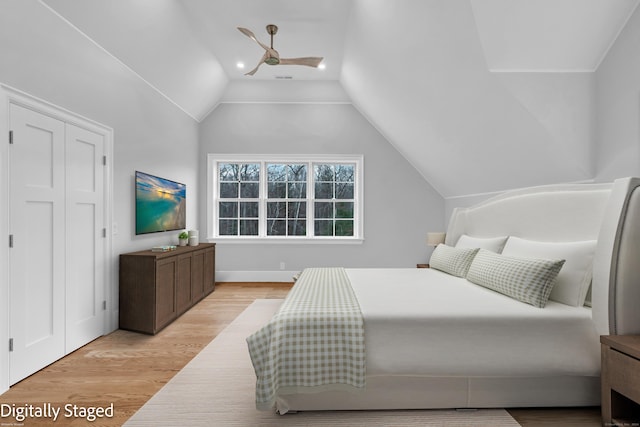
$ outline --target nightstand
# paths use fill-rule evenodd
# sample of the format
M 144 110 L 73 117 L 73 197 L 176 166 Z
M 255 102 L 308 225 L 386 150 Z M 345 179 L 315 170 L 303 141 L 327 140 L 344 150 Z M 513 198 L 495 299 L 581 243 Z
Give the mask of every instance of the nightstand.
M 416 267 L 419 268 L 430 268 L 429 264 L 417 264 Z
M 600 336 L 601 346 L 602 368 L 601 376 L 602 420 L 604 426 L 624 426 L 639 425 L 640 419 L 640 335 L 612 336 Z

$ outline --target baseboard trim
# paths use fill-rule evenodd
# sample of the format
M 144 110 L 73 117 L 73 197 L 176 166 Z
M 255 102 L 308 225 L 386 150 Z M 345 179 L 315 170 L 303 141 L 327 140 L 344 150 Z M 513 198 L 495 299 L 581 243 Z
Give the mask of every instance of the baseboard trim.
M 300 271 L 216 271 L 216 282 L 293 282 L 293 276 Z

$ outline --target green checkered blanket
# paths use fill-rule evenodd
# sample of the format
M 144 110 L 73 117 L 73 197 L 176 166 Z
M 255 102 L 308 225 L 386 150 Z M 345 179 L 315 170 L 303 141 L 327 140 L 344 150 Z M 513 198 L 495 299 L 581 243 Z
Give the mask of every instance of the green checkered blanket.
M 365 385 L 365 356 L 364 323 L 358 302 L 344 268 L 312 268 L 304 270 L 279 309 L 267 325 L 246 339 L 257 378 L 256 387 L 256 408 L 261 409 L 272 409 L 278 394 L 307 393 L 328 390 L 362 390 Z

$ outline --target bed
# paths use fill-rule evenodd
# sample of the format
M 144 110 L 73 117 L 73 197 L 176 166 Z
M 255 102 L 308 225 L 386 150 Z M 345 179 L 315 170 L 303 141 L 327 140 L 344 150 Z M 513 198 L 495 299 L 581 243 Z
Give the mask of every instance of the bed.
M 334 329 L 350 325 L 338 335 L 347 337 L 350 347 L 313 348 L 319 356 L 310 357 L 311 382 L 301 382 L 302 373 L 292 372 L 296 386 L 273 384 L 273 377 L 308 348 L 298 337 L 287 353 L 274 358 L 274 370 L 265 370 L 256 343 L 256 337 L 262 338 L 264 353 L 282 351 L 283 345 L 272 335 L 286 316 L 279 312 L 270 323 L 247 339 L 257 378 L 257 405 L 259 409 L 275 408 L 280 413 L 308 410 L 405 409 L 570 406 L 591 406 L 600 404 L 600 335 L 640 333 L 640 310 L 635 309 L 640 298 L 640 209 L 640 179 L 626 177 L 611 184 L 586 184 L 543 186 L 508 192 L 473 207 L 453 210 L 444 244 L 431 258 L 438 268 L 422 269 L 306 269 L 283 304 L 294 317 L 287 320 L 295 332 L 287 331 L 287 338 L 300 335 L 301 325 L 313 331 L 317 322 L 331 324 Z M 544 268 L 543 289 L 534 295 L 508 283 L 514 276 L 494 274 L 510 263 Z M 321 367 L 340 365 L 340 376 L 328 381 L 313 377 Z M 338 297 L 324 295 L 331 287 L 339 287 Z M 267 394 L 258 396 L 259 387 L 271 386 Z M 316 311 L 326 317 L 308 320 Z M 499 280 L 506 284 L 507 291 L 494 284 Z M 358 307 L 362 317 L 356 318 L 354 306 Z M 334 315 L 335 300 L 341 308 Z M 333 304 L 328 311 L 324 299 Z

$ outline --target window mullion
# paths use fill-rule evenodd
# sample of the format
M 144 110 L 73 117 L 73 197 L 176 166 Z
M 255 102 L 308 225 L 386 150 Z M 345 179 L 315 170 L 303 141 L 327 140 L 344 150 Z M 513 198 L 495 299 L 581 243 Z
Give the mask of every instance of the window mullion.
M 260 196 L 259 211 L 259 231 L 258 235 L 262 238 L 266 237 L 267 223 L 267 209 L 266 205 L 267 197 L 267 174 L 266 170 L 267 166 L 267 161 L 260 161 L 260 191 L 259 198 Z
M 213 211 L 213 219 L 210 219 L 210 223 L 212 228 L 212 232 L 214 237 L 219 235 L 219 211 L 218 207 L 219 201 L 220 196 L 218 187 L 219 175 L 219 162 L 215 162 L 213 167 L 214 171 L 212 179 L 212 186 L 211 190 L 213 191 L 213 200 L 211 204 L 211 207 Z
M 313 162 L 307 162 L 307 181 L 306 204 L 306 226 L 306 235 L 309 237 L 315 237 L 314 230 L 314 177 Z

